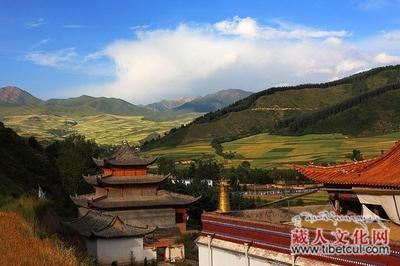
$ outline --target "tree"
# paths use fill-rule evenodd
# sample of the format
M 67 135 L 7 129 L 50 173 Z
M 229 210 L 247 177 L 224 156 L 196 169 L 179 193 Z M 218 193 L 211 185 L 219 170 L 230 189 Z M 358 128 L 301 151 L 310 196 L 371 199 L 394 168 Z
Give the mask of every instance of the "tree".
M 86 192 L 87 188 L 86 183 L 83 181 L 82 174 L 93 174 L 97 172 L 97 169 L 91 158 L 99 156 L 99 148 L 93 140 L 86 140 L 84 135 L 73 134 L 58 143 L 58 148 L 56 162 L 62 181 L 62 183 L 68 194 L 79 194 L 82 192 Z
M 363 157 L 361 151 L 358 149 L 353 149 L 352 154 L 350 158 L 354 161 L 362 161 L 363 159 Z
M 174 161 L 165 157 L 160 157 L 157 161 L 158 173 L 161 174 L 165 175 L 170 174 L 176 175 L 176 169 Z

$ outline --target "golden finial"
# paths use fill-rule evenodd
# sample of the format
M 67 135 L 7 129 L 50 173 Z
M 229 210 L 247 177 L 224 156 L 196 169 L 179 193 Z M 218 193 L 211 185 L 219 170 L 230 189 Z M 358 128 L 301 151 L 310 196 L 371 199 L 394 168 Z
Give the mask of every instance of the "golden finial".
M 228 180 L 221 180 L 219 184 L 219 203 L 218 212 L 224 213 L 226 212 L 230 212 L 231 210 L 230 206 L 229 191 L 229 183 L 226 181 Z

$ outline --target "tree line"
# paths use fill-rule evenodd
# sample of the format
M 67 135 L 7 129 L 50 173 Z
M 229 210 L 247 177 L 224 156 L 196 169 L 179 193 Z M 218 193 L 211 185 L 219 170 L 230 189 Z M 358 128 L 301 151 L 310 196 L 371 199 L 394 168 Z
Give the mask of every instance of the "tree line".
M 396 90 L 400 88 L 400 83 L 388 84 L 390 85 L 383 86 L 375 90 L 369 91 L 352 97 L 339 103 L 338 103 L 316 112 L 302 114 L 298 116 L 288 118 L 280 121 L 276 123 L 273 133 L 296 135 L 297 134 L 302 134 L 307 127 L 314 125 L 320 121 L 324 119 L 328 118 L 353 107 L 358 105 L 366 100 L 385 93 L 392 90 Z

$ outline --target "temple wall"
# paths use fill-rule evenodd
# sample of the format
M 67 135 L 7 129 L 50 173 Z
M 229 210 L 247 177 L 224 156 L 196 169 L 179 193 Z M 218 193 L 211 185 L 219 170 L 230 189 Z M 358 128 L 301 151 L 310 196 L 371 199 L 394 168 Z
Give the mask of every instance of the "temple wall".
M 106 195 L 107 193 L 106 189 L 96 186 L 95 189 L 95 195 L 98 196 Z
M 147 175 L 147 168 L 133 168 L 135 167 L 126 168 L 122 167 L 118 168 L 111 167 L 113 168 L 103 168 L 103 171 L 104 175 L 126 176 L 140 176 Z
M 162 209 L 151 209 L 135 210 L 119 211 L 105 212 L 113 215 L 117 215 L 124 219 L 129 223 L 133 225 L 145 226 L 148 225 L 153 226 L 168 227 L 175 226 L 175 209 L 171 208 L 164 208 Z
M 128 196 L 155 196 L 157 192 L 157 187 L 154 185 L 143 186 L 141 185 L 142 186 L 132 187 L 124 187 L 123 190 L 123 195 L 124 197 Z
M 100 264 L 110 264 L 115 261 L 119 264 L 130 264 L 133 257 L 135 263 L 143 263 L 144 257 L 143 242 L 143 238 L 130 238 L 121 238 L 105 239 L 97 238 L 97 259 Z
M 108 197 L 113 197 L 111 198 L 120 197 L 125 198 L 135 196 L 155 196 L 157 192 L 157 187 L 154 185 L 142 185 L 140 186 L 133 186 L 111 187 L 107 187 L 108 193 Z

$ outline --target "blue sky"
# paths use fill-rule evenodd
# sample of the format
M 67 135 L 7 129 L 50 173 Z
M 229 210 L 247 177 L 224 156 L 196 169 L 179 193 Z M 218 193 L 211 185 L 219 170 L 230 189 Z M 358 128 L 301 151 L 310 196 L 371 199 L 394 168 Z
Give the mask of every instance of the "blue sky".
M 0 1 L 0 86 L 13 85 L 20 86 L 40 98 L 71 97 L 83 94 L 119 97 L 135 103 L 147 103 L 165 98 L 172 98 L 185 95 L 201 95 L 221 89 L 237 88 L 255 91 L 271 86 L 325 81 L 338 78 L 376 66 L 400 63 L 400 1 L 373 0 L 361 1 L 352 0 L 346 1 L 116 1 Z

